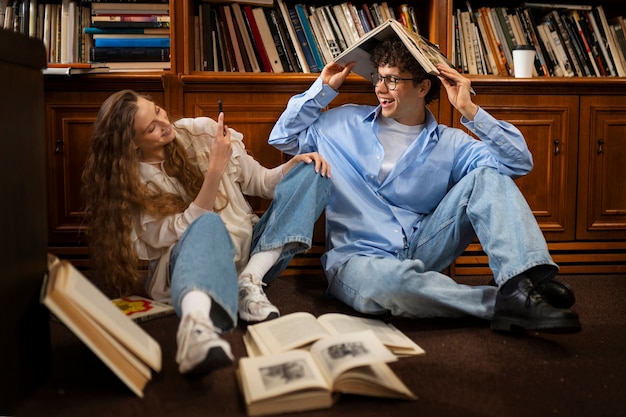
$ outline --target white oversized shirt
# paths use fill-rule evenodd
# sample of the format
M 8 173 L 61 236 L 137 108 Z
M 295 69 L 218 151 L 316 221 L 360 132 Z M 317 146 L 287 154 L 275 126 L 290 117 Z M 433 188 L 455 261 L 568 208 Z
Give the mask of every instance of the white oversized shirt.
M 248 262 L 252 235 L 252 229 L 258 218 L 253 212 L 244 195 L 272 198 L 274 189 L 282 178 L 282 166 L 271 169 L 265 168 L 245 151 L 242 134 L 230 128 L 233 153 L 219 186 L 220 193 L 228 199 L 229 203 L 219 214 L 231 237 L 236 251 L 234 262 L 239 273 Z M 148 292 L 156 300 L 169 301 L 170 293 L 169 261 L 171 249 L 192 222 L 207 211 L 192 202 L 184 212 L 157 219 L 143 212 L 135 219 L 131 239 L 139 259 L 149 261 Z M 190 162 L 196 164 L 202 172 L 206 172 L 210 147 L 215 137 L 218 122 L 206 117 L 182 119 L 173 124 L 177 127 L 177 140 L 183 144 L 187 152 Z M 164 191 L 187 197 L 183 188 L 176 178 L 168 176 L 165 171 L 151 164 L 140 163 L 140 176 L 143 183 L 152 183 Z

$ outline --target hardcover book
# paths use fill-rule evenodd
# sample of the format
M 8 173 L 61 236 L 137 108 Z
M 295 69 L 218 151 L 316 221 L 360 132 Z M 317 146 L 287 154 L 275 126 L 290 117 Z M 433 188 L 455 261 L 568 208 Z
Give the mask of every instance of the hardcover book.
M 49 256 L 49 273 L 42 287 L 41 302 L 84 343 L 139 397 L 143 397 L 143 390 L 152 377 L 152 371 L 161 371 L 162 357 L 160 345 L 146 332 L 122 312 L 91 282 L 68 262 Z
M 309 351 L 299 349 L 267 356 L 241 358 L 237 372 L 238 381 L 243 392 L 247 412 L 249 416 L 258 416 L 331 407 L 338 398 L 339 393 L 408 400 L 413 400 L 417 398 L 386 364 L 398 360 L 376 337 L 372 331 L 364 331 L 323 338 L 314 343 Z
M 419 34 L 407 30 L 399 21 L 389 19 L 385 22 L 363 36 L 353 45 L 340 54 L 334 61 L 344 66 L 353 61 L 357 62 L 352 71 L 369 80 L 372 73 L 376 72 L 377 68 L 371 63 L 370 58 L 371 52 L 376 45 L 383 41 L 395 39 L 401 40 L 427 73 L 438 76 L 441 73 L 436 69 L 436 65 L 440 63 L 456 69 L 456 68 L 443 54 L 438 47 Z
M 310 313 L 298 312 L 285 315 L 273 320 L 248 326 L 244 341 L 248 354 L 253 357 L 283 352 L 288 350 L 306 348 L 316 341 L 326 337 L 369 330 L 392 352 L 398 356 L 417 356 L 425 354 L 424 350 L 393 325 L 376 319 L 366 318 L 337 313 L 324 314 L 317 318 Z

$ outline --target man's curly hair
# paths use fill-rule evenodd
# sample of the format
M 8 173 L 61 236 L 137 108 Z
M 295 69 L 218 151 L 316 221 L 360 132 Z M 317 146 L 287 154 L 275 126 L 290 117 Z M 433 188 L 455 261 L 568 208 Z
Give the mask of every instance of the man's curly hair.
M 425 98 L 425 104 L 429 104 L 439 98 L 441 82 L 437 77 L 426 72 L 401 41 L 384 41 L 377 45 L 372 52 L 370 59 L 376 68 L 387 65 L 393 67 L 397 67 L 402 72 L 408 72 L 412 75 L 414 86 L 426 79 L 431 79 L 431 87 Z

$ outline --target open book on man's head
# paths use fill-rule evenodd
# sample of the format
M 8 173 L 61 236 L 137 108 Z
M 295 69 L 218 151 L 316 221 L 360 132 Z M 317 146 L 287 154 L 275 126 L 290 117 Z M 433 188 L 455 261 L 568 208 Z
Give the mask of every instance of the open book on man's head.
M 454 66 L 441 51 L 438 46 L 434 44 L 421 35 L 409 30 L 398 21 L 393 19 L 389 19 L 364 35 L 349 48 L 336 57 L 334 61 L 343 66 L 352 62 L 356 63 L 351 71 L 369 80 L 372 73 L 376 73 L 378 69 L 370 60 L 371 53 L 378 44 L 388 40 L 400 40 L 427 73 L 437 76 L 441 75 L 436 66 L 440 63 L 456 70 Z

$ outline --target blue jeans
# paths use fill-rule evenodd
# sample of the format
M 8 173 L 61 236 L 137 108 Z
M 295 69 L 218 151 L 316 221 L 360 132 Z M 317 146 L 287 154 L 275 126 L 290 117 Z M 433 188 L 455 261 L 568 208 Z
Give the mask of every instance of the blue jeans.
M 180 307 L 182 298 L 190 291 L 199 290 L 208 294 L 212 299 L 211 319 L 216 327 L 224 331 L 232 329 L 236 325 L 237 315 L 237 296 L 238 288 L 236 268 L 233 261 L 235 250 L 227 230 L 219 215 L 209 212 L 196 219 L 188 228 L 172 250 L 170 269 L 172 302 L 178 315 L 181 315 Z M 309 165 L 301 163 L 290 170 L 277 186 L 269 208 L 254 227 L 251 253 L 280 247 L 284 247 L 279 260 L 264 277 L 264 281 L 269 283 L 278 277 L 287 266 L 295 254 L 311 248 L 314 224 L 324 208 L 330 192 L 330 180 L 315 173 L 313 164 Z
M 341 267 L 328 292 L 360 312 L 372 314 L 390 313 L 399 316 L 424 318 L 429 317 L 457 317 L 467 315 L 488 319 L 492 318 L 497 288 L 492 286 L 470 286 L 456 283 L 453 279 L 439 272 L 450 265 L 476 236 L 489 258 L 489 264 L 498 285 L 523 272 L 532 270 L 537 278 L 554 276 L 558 269 L 550 255 L 543 235 L 526 201 L 512 179 L 499 173 L 494 168 L 480 168 L 471 172 L 452 188 L 434 211 L 422 220 L 417 234 L 408 245 L 407 249 L 397 257 L 354 256 Z

